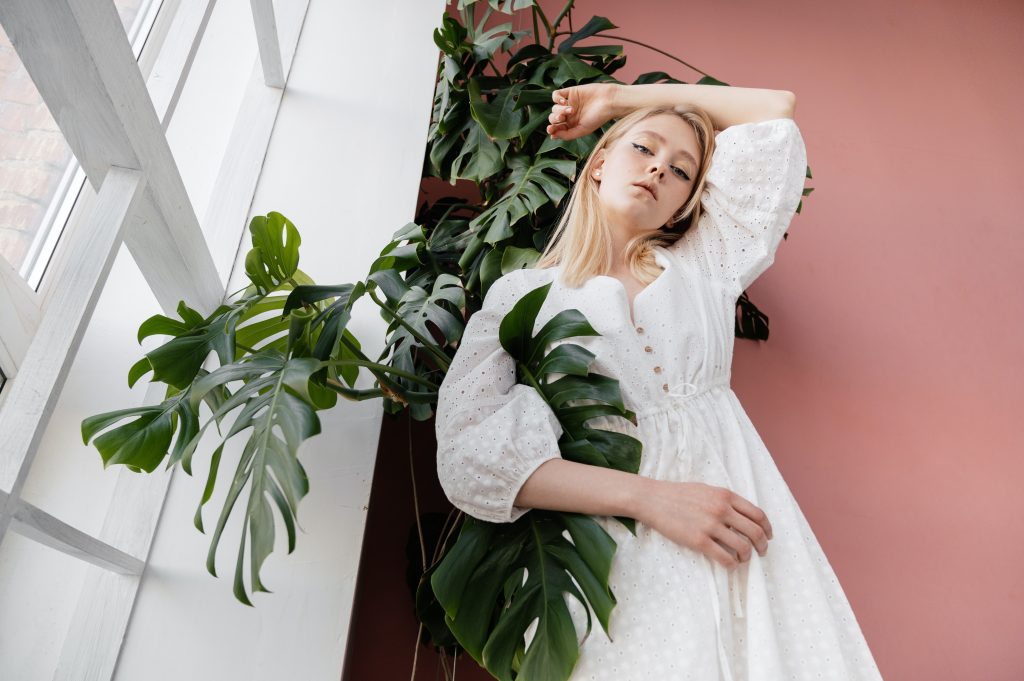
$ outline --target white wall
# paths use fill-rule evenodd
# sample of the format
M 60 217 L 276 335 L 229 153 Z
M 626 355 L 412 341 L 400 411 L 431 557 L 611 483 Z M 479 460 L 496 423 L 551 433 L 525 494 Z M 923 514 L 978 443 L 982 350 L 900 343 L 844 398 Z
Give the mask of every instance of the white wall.
M 191 519 L 205 476 L 210 446 L 196 454 L 196 479 L 175 472 L 114 677 L 125 680 L 338 679 L 341 674 L 381 414 L 380 403 L 342 403 L 323 418 L 323 433 L 306 444 L 300 454 L 311 480 L 311 491 L 300 507 L 301 533 L 295 555 L 273 555 L 264 566 L 264 582 L 277 593 L 256 595 L 254 609 L 239 604 L 230 593 L 239 524 L 226 531 L 216 580 L 204 568 L 208 538 L 194 530 Z M 302 268 L 321 283 L 338 283 L 359 280 L 390 235 L 413 216 L 429 115 L 437 53 L 430 36 L 444 9 L 443 0 L 394 0 L 349 6 L 334 0 L 312 0 L 250 214 L 279 210 L 296 222 L 304 237 Z M 81 443 L 80 422 L 88 415 L 143 403 L 145 380 L 132 391 L 126 385 L 127 370 L 158 338 L 141 347 L 133 340 L 140 321 L 161 310 L 130 254 L 121 247 L 21 493 L 24 500 L 95 537 L 103 532 L 115 487 L 146 488 L 155 477 L 134 475 L 119 467 L 104 471 L 97 451 Z M 85 586 L 103 570 L 9 532 L 0 544 L 0 680 L 49 681 L 73 638 L 71 661 L 86 660 L 90 670 L 70 666 L 67 678 L 104 678 L 98 659 L 106 653 L 81 646 L 89 636 L 66 634 L 72 621 L 93 630 L 103 626 L 106 602 L 93 608 Z M 235 167 L 239 157 L 224 158 L 258 53 L 249 0 L 219 0 L 167 134 L 196 215 L 208 216 L 221 204 L 251 198 L 226 195 L 218 179 L 224 167 Z M 371 305 L 360 304 L 350 326 L 373 356 L 383 347 L 384 323 Z M 222 226 L 215 220 L 202 224 L 207 233 L 244 230 L 242 224 Z M 229 479 L 237 449 L 224 453 L 221 482 Z M 94 194 L 87 186 L 75 214 L 85 214 Z M 213 524 L 223 492 L 208 505 L 208 526 Z M 228 290 L 242 286 L 238 267 Z M 281 0 L 277 11 L 297 6 Z
M 303 528 L 294 555 L 274 554 L 264 566 L 264 582 L 276 593 L 256 595 L 254 609 L 237 604 L 231 593 L 238 525 L 228 526 L 218 565 L 219 580 L 207 575 L 204 566 L 208 538 L 195 531 L 190 521 L 205 477 L 209 451 L 197 453 L 194 479 L 175 472 L 115 676 L 124 681 L 267 679 L 332 680 L 340 678 L 381 416 L 380 402 L 342 403 L 322 418 L 323 433 L 303 446 L 300 456 L 310 478 L 310 492 L 300 506 L 299 520 Z M 311 0 L 294 62 L 250 215 L 276 210 L 288 216 L 303 234 L 301 268 L 321 283 L 351 282 L 364 277 L 373 258 L 397 229 L 412 219 L 426 138 L 437 53 L 430 34 L 444 12 L 444 0 L 380 0 L 370 3 L 340 3 L 335 0 Z M 350 327 L 371 357 L 381 351 L 385 325 L 373 305 L 360 302 Z M 230 475 L 238 447 L 222 461 L 221 476 Z M 222 494 L 208 504 L 207 525 L 212 525 Z M 241 287 L 240 268 L 237 264 L 229 290 Z M 189 125 L 186 116 L 179 110 L 174 126 Z

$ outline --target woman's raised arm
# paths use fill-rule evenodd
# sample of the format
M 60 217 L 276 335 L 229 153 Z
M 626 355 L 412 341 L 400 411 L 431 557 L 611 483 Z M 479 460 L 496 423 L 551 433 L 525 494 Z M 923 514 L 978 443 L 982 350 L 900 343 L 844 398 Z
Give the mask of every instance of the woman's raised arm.
M 717 131 L 731 126 L 780 118 L 793 118 L 795 110 L 795 95 L 790 91 L 726 86 L 686 84 L 659 84 L 625 85 L 606 83 L 594 83 L 555 90 L 552 94 L 553 104 L 547 129 L 548 134 L 557 139 L 575 139 L 591 132 L 610 119 L 620 117 L 636 109 L 651 106 L 673 106 L 696 107 L 708 113 Z

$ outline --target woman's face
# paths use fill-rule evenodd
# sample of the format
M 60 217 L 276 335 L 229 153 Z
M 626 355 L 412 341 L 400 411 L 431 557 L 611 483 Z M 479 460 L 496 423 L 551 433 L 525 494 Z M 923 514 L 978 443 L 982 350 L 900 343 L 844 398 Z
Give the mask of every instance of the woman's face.
M 637 122 L 609 147 L 599 150 L 592 172 L 593 178 L 597 182 L 600 204 L 613 229 L 622 230 L 628 238 L 663 227 L 682 207 L 690 196 L 701 159 L 701 150 L 696 133 L 689 123 L 672 114 L 659 114 Z

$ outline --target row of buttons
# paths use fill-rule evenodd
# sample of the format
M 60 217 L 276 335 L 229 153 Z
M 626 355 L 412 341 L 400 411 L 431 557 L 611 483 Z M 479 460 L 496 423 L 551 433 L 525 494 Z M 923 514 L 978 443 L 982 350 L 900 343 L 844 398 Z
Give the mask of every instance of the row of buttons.
M 644 352 L 649 354 L 653 353 L 653 349 L 649 344 L 644 347 Z M 661 366 L 655 366 L 653 369 L 654 373 L 661 374 L 663 370 Z M 643 335 L 645 331 L 643 327 L 636 327 L 637 335 Z M 662 386 L 664 392 L 669 392 L 670 389 L 667 383 Z

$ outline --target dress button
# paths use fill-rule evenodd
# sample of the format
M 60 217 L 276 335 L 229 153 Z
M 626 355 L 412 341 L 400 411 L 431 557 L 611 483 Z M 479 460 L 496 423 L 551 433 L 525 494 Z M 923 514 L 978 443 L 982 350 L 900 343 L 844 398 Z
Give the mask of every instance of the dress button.
M 653 351 L 652 347 L 650 346 L 645 346 L 644 351 L 647 353 L 652 353 Z
M 643 335 L 644 333 L 644 328 L 642 327 L 637 327 L 636 330 L 638 334 Z
M 654 366 L 654 371 L 656 374 L 660 374 L 662 372 L 662 368 L 660 366 L 656 366 L 655 368 Z
M 669 385 L 664 383 L 662 387 L 664 392 L 669 392 Z

